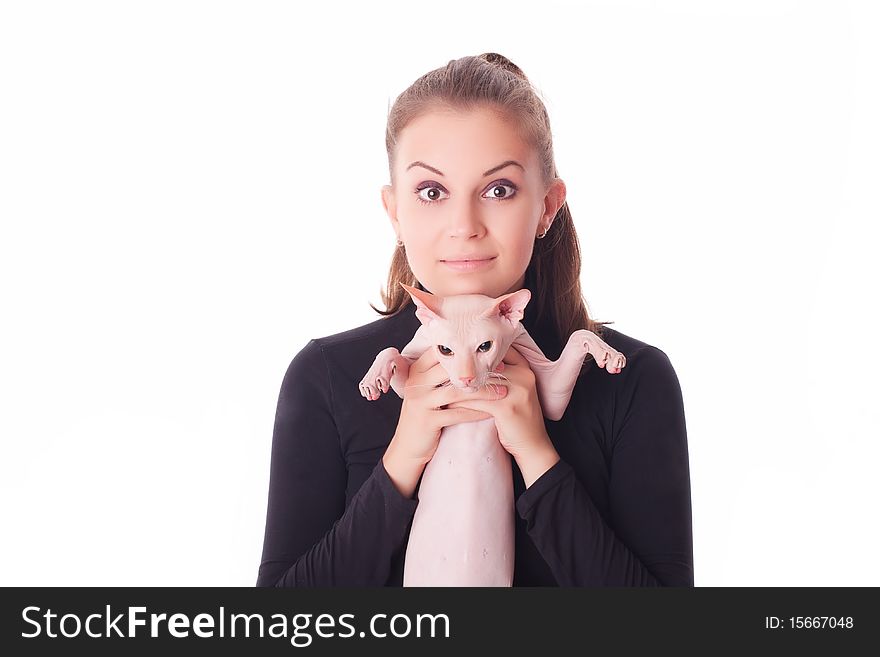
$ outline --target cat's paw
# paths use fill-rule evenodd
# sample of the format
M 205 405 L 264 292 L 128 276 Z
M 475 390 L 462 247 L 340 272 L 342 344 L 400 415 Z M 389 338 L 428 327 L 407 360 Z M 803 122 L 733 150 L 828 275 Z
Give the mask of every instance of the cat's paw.
M 619 373 L 626 364 L 626 359 L 623 354 L 606 345 L 606 348 L 602 350 L 601 356 L 597 356 L 596 359 L 598 365 L 605 368 L 610 373 L 614 374 Z
M 368 400 L 372 401 L 378 399 L 382 393 L 387 393 L 390 389 L 390 381 L 395 371 L 396 367 L 393 361 L 386 363 L 374 363 L 366 375 L 359 384 L 359 389 L 362 396 Z
M 378 399 L 381 395 L 381 393 L 387 392 L 389 388 L 388 383 L 381 377 L 370 379 L 366 378 L 360 382 L 359 387 L 362 396 L 368 400 L 372 401 Z
M 592 354 L 597 363 L 600 368 L 604 368 L 610 373 L 615 374 L 620 372 L 626 364 L 626 359 L 624 355 L 609 345 L 594 333 L 585 329 L 581 329 L 572 334 L 571 338 L 580 341 L 586 354 Z

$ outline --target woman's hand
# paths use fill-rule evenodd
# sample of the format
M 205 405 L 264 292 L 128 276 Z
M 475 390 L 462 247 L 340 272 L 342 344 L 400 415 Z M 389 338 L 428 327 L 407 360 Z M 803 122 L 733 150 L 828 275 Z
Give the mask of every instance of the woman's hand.
M 447 408 L 467 408 L 488 413 L 494 417 L 501 445 L 517 460 L 525 476 L 528 466 L 538 461 L 542 464 L 552 461 L 551 465 L 559 458 L 546 431 L 543 413 L 536 390 L 535 376 L 527 361 L 512 345 L 496 370 L 507 377 L 507 395 L 496 400 L 486 399 L 469 399 L 450 403 Z M 489 386 L 501 387 L 505 383 L 494 383 Z M 494 381 L 504 381 L 495 377 Z M 531 484 L 526 477 L 527 486 Z
M 449 376 L 440 364 L 436 347 L 428 348 L 410 367 L 397 427 L 389 448 L 410 461 L 426 464 L 431 460 L 438 446 L 441 430 L 445 427 L 464 422 L 483 420 L 493 416 L 487 411 L 465 407 L 458 408 L 454 402 L 467 399 L 469 403 L 489 402 L 506 393 L 500 386 L 486 388 L 478 393 L 468 393 L 448 384 Z

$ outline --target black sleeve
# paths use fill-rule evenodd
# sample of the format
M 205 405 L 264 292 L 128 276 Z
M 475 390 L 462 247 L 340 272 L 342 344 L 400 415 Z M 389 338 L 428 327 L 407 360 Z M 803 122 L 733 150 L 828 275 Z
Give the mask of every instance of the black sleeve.
M 631 393 L 619 398 L 615 416 L 622 423 L 614 438 L 609 486 L 610 513 L 613 530 L 605 522 L 569 464 L 560 460 L 519 496 L 516 507 L 521 517 L 527 521 L 527 530 L 561 586 L 694 586 L 690 484 L 686 430 L 682 394 L 677 376 L 666 354 L 655 347 L 647 347 L 631 360 Z
M 328 370 L 321 345 L 312 339 L 292 361 L 283 379 L 277 406 L 272 443 L 269 492 L 262 558 L 256 585 L 286 587 L 385 586 L 388 579 L 393 555 L 403 546 L 418 500 L 404 497 L 393 484 L 380 458 L 372 473 L 344 509 L 347 473 L 332 409 L 332 396 Z

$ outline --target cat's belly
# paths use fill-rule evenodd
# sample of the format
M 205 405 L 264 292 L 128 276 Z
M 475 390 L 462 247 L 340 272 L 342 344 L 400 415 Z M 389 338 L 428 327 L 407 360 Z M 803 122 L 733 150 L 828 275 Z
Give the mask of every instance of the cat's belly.
M 514 558 L 514 509 L 511 460 L 509 455 L 499 442 L 493 417 L 478 421 L 458 424 L 443 428 L 436 453 L 425 469 L 418 493 L 419 500 L 406 549 L 403 586 L 512 586 Z

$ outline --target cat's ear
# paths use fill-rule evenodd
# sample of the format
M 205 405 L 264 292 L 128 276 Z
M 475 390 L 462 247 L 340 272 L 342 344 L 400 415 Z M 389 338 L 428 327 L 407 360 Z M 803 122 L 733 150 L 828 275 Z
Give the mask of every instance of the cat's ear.
M 417 308 L 415 313 L 417 317 L 423 325 L 428 325 L 434 320 L 443 318 L 440 309 L 441 299 L 429 293 L 407 285 L 400 282 L 400 284 L 410 295 Z
M 515 292 L 509 293 L 495 299 L 490 306 L 483 314 L 484 317 L 500 317 L 507 320 L 512 324 L 515 324 L 523 319 L 525 307 L 530 300 L 531 292 L 526 287 Z

